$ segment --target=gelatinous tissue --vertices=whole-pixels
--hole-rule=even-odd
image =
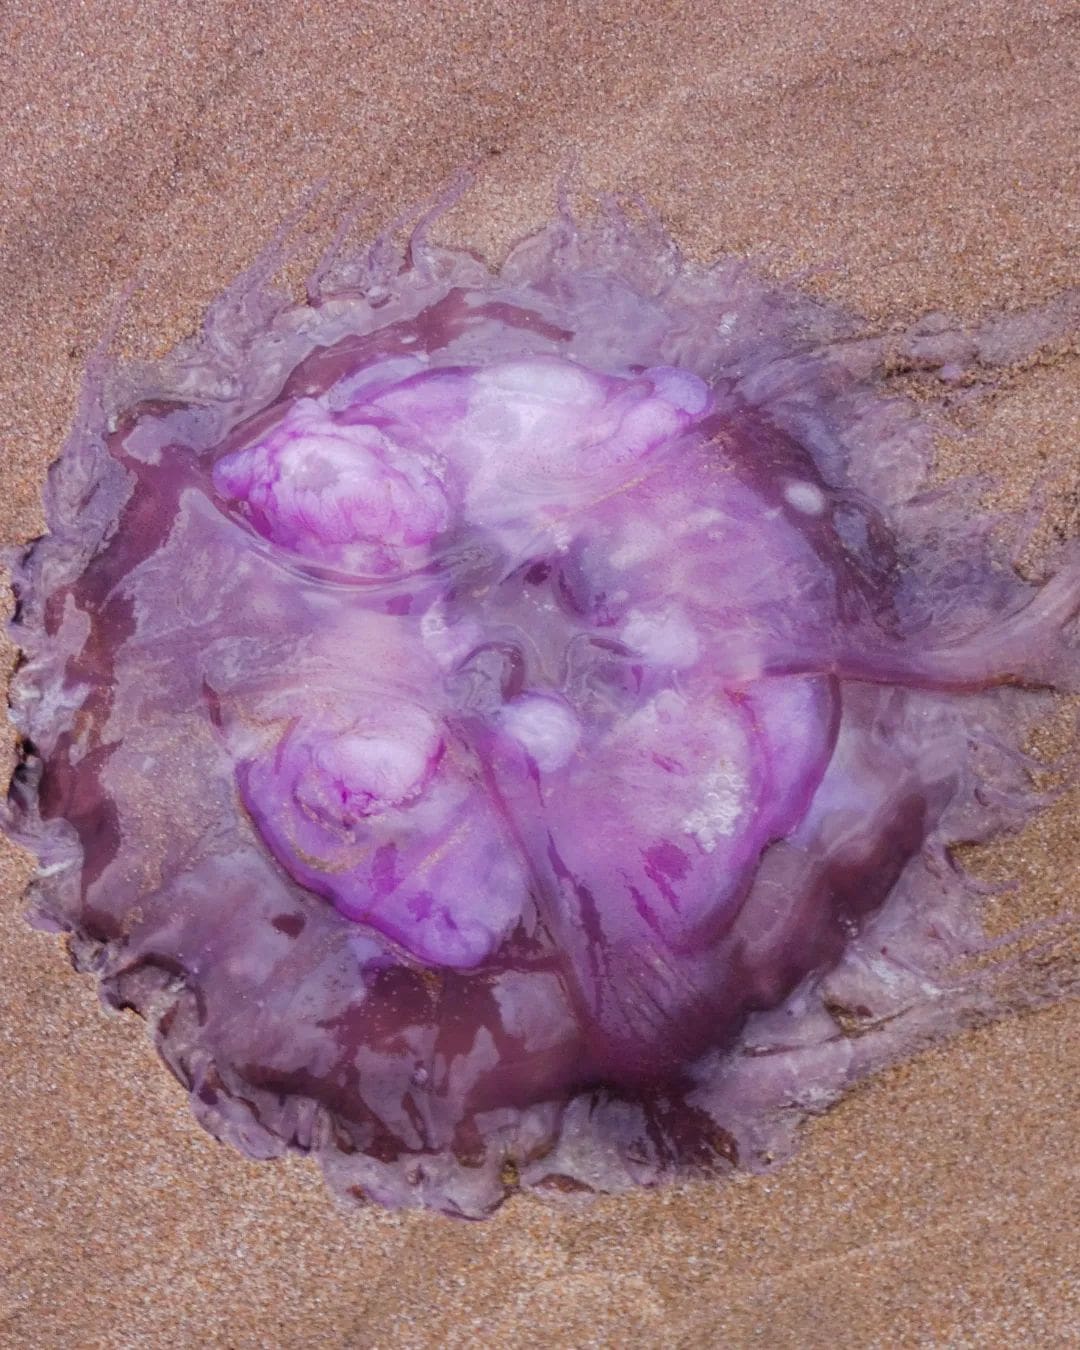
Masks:
[[[31,901],[35,923],[69,933],[76,965],[97,975],[107,1003],[143,1013],[201,1123],[254,1157],[312,1151],[337,1194],[479,1217],[514,1189],[611,1191],[675,1176],[770,1166],[791,1149],[795,1125],[870,1070],[974,1017],[1059,995],[1076,974],[1051,963],[965,961],[985,953],[980,894],[951,849],[1023,824],[1039,801],[1022,741],[1058,691],[1080,686],[1080,562],[1066,544],[1036,585],[1009,565],[1006,530],[973,506],[970,485],[932,482],[934,415],[884,390],[886,358],[900,352],[954,389],[966,375],[1026,355],[1077,322],[1073,299],[969,331],[932,321],[886,337],[733,261],[691,266],[647,214],[610,210],[597,220],[561,218],[518,246],[498,270],[416,233],[398,250],[388,235],[362,255],[328,254],[301,304],[273,288],[274,251],[213,305],[201,335],[152,368],[93,364],[78,421],[47,482],[48,533],[14,559],[15,637],[24,654],[10,697],[22,752],[7,804],[7,828],[40,859]]]

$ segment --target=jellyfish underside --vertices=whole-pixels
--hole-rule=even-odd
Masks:
[[[578,232],[573,257],[550,230],[493,274],[461,254],[319,295],[308,307],[234,300],[215,311],[219,370],[181,384],[174,368],[78,426],[50,483],[49,530],[16,571],[24,665],[12,701],[29,749],[11,793],[15,832],[39,852],[38,921],[71,931],[77,961],[97,972],[109,1002],[143,1011],[204,1124],[258,1157],[293,1147],[316,1152],[338,1193],[479,1216],[515,1187],[604,1190],[779,1156],[793,1108],[809,1109],[906,1045],[903,1032],[848,1036],[834,1013],[891,1025],[903,1011],[920,1037],[941,1010],[987,1000],[984,985],[950,984],[942,963],[978,947],[978,913],[946,846],[1020,823],[1029,807],[1016,730],[1040,703],[1025,687],[1069,685],[1078,669],[1067,635],[1080,591],[1074,562],[1038,589],[1003,567],[986,532],[948,496],[927,528],[916,472],[929,439],[911,413],[882,431],[882,402],[821,337],[795,339],[811,311],[737,272],[688,273],[655,252]],[[206,349],[192,350],[180,368],[205,371]]]

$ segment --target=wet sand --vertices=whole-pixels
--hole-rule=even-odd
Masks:
[[[14,543],[40,530],[39,485],[71,416],[80,372],[126,280],[143,279],[120,334],[132,352],[159,353],[192,330],[207,302],[246,263],[314,179],[368,194],[383,217],[426,196],[465,163],[479,181],[440,231],[495,256],[552,212],[553,181],[573,153],[584,188],[642,190],[691,256],[750,251],[776,270],[809,269],[816,290],[883,323],[941,309],[965,318],[1038,302],[1077,281],[1080,8],[1058,3],[715,4],[403,4],[357,5],[54,3],[10,7],[2,23],[4,161],[0,261],[6,337],[0,367],[0,543]],[[0,849],[0,1345],[13,1347],[802,1346],[1075,1344],[1080,1324],[1080,1262],[1077,1257],[1080,1010],[1072,1004],[972,1032],[866,1085],[808,1130],[802,1154],[773,1177],[686,1186],[561,1210],[516,1198],[486,1225],[334,1208],[309,1163],[251,1164],[199,1132],[136,1019],[102,1013],[90,983],[71,974],[61,942],[32,933],[20,919],[28,861],[4,843]],[[945,466],[1000,473],[1003,500],[1020,501],[1039,472],[1064,484],[1080,443],[1078,359],[1068,356],[1009,375]],[[1077,904],[1080,804],[1075,793],[981,862],[988,875],[1020,877],[1015,913],[1051,913]],[[1054,518],[1076,527],[1075,506],[1059,495]]]

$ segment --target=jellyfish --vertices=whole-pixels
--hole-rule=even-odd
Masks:
[[[14,636],[23,653],[10,698],[20,749],[4,824],[39,859],[30,905],[38,926],[68,934],[75,966],[96,976],[107,1005],[141,1013],[203,1126],[255,1158],[311,1152],[339,1197],[480,1218],[516,1189],[561,1196],[772,1166],[792,1149],[796,1125],[865,1074],[974,1017],[1056,996],[1064,985],[994,961],[978,889],[955,848],[1021,826],[1040,801],[1023,739],[1060,691],[1080,686],[1080,557],[1066,544],[1034,581],[1012,566],[1000,520],[981,511],[969,488],[933,477],[934,416],[885,388],[889,354],[912,353],[944,390],[977,364],[989,331],[938,326],[873,337],[855,319],[731,260],[691,265],[647,211],[577,219],[566,209],[496,266],[430,241],[426,220],[405,243],[324,257],[301,301],[274,287],[275,249],[212,306],[201,334],[153,367],[92,363],[79,416],[46,486],[48,532],[13,558]],[[1018,355],[1077,318],[1072,299],[992,332]]]

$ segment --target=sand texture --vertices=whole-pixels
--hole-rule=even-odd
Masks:
[[[552,213],[554,179],[573,153],[583,187],[643,191],[692,257],[751,251],[777,272],[808,268],[815,289],[883,324],[942,309],[964,319],[1039,302],[1077,282],[1080,7],[1062,2],[899,0],[570,3],[227,3],[223,0],[31,0],[0,11],[3,162],[0,266],[5,332],[0,358],[0,543],[16,543],[40,530],[39,485],[71,417],[82,367],[128,278],[143,280],[121,326],[121,346],[154,355],[181,338],[315,179],[368,194],[383,217],[426,196],[463,164],[476,168],[477,185],[440,229],[493,255]],[[334,1208],[309,1164],[250,1164],[199,1131],[135,1018],[105,1015],[89,982],[72,974],[60,941],[32,933],[20,918],[29,861],[0,844],[0,1346],[47,1347],[749,1346],[1065,1346],[1080,1343],[1079,1011],[1074,1003],[972,1032],[870,1083],[808,1129],[802,1154],[773,1177],[608,1199],[568,1211],[514,1199],[486,1225]],[[1053,518],[1074,531],[1080,402],[1077,356],[1062,353],[1006,375],[946,467],[1000,473],[1002,499],[1019,502],[1040,473],[1059,486]],[[979,864],[990,875],[1020,877],[1019,914],[1077,905],[1080,803],[1074,793]],[[4,733],[0,769],[6,782],[13,742]]]

